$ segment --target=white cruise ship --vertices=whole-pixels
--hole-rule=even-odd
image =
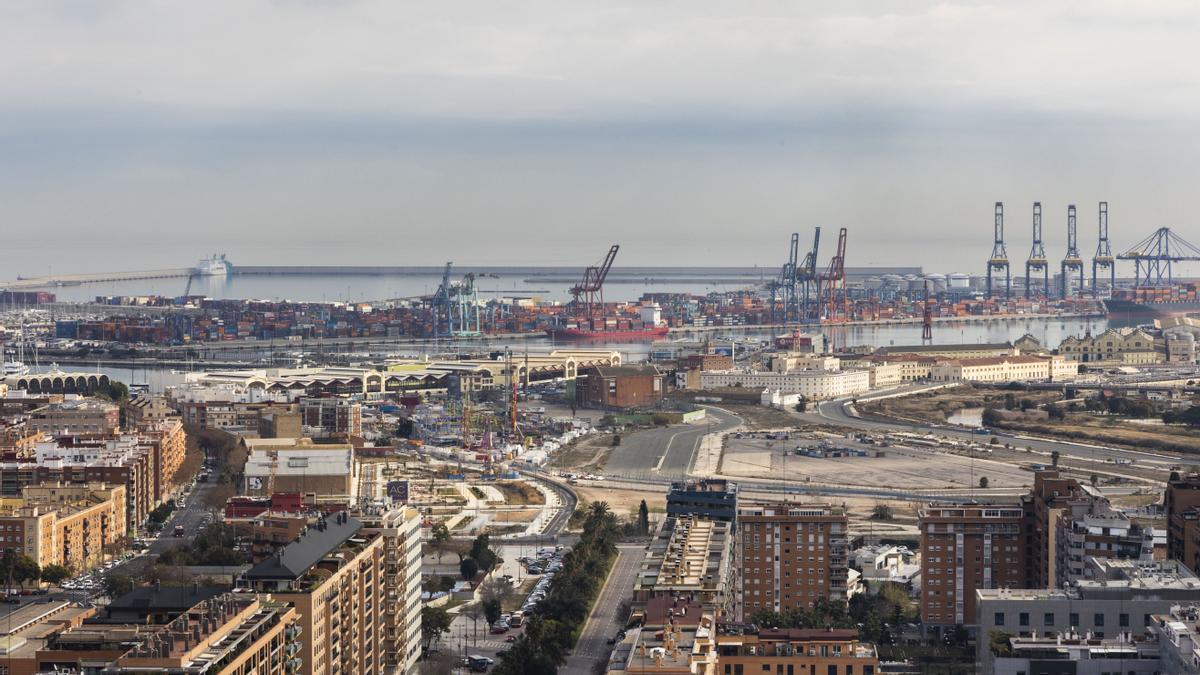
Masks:
[[[199,276],[226,276],[230,274],[232,270],[232,265],[226,258],[225,254],[215,254],[208,258],[201,259],[195,268],[195,273]]]

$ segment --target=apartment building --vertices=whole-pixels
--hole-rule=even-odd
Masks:
[[[1073,478],[1063,477],[1055,468],[1035,472],[1033,488],[1021,498],[1021,505],[1025,513],[1024,532],[1026,539],[1025,583],[1028,588],[1054,588],[1059,586],[1057,575],[1062,568],[1058,557],[1063,548],[1059,545],[1060,521],[1069,521],[1093,511],[1096,504],[1102,502],[1107,506],[1107,500],[1093,486],[1081,484]]]
[[[183,482],[185,477],[180,476],[179,472],[186,455],[186,434],[181,420],[175,416],[166,418],[147,418],[137,423],[131,432],[136,434],[140,445],[148,448],[154,456],[153,463],[158,469],[153,478],[153,489],[154,499],[158,501],[166,499],[173,485]]]
[[[667,517],[700,516],[719,521],[730,523],[735,528],[737,513],[737,484],[723,479],[695,479],[697,480],[676,481],[672,483],[667,495],[666,508]]]
[[[300,633],[295,609],[268,596],[219,590],[214,593],[181,593],[176,589],[167,594],[169,609],[159,602],[160,592],[139,593],[137,600],[146,612],[143,619],[126,623],[108,621],[93,608],[78,608],[66,603],[45,605],[50,609],[30,617],[24,626],[6,638],[4,667],[12,674],[46,672],[108,674],[139,672],[189,675],[283,675],[300,672],[297,654],[305,637]]]
[[[304,426],[318,432],[328,434],[358,436],[362,436],[362,415],[361,404],[346,399],[334,398],[310,398],[301,400],[300,408]]]
[[[303,665],[300,654],[311,639],[303,633],[297,609],[272,597],[241,593],[228,593],[202,602],[158,630],[145,633],[133,647],[98,672],[104,675],[137,672],[151,672],[224,675],[282,675],[300,672]]]
[[[642,562],[641,568],[634,586],[634,602],[643,604],[656,597],[666,596],[685,599],[690,602],[698,603],[717,616],[725,615],[731,607],[732,555],[733,542],[730,535],[731,523],[713,520],[699,515],[664,519]]]
[[[1120,512],[1109,510],[1088,513],[1072,518],[1061,517],[1058,527],[1056,564],[1058,568],[1055,581],[1069,583],[1091,578],[1092,569],[1087,561],[1098,558],[1129,560],[1146,563],[1154,562],[1155,538],[1152,528],[1135,522]]]
[[[357,673],[371,675],[400,670],[413,673],[419,642],[419,602],[413,602],[413,593],[419,594],[419,526],[417,513],[406,509],[401,515],[381,515],[376,528],[366,528],[362,520],[342,512],[321,519],[298,538],[244,574],[244,581],[259,592],[266,592],[296,607],[304,635],[309,636],[300,652],[303,675],[324,675],[330,673]]]
[[[1024,588],[1026,584],[1025,566],[1027,551],[1022,529],[1024,514],[1020,507],[1009,505],[949,505],[932,503],[918,512],[922,556],[921,617],[926,626],[941,627],[970,624],[975,616],[976,591],[980,589],[1007,588]]]
[[[1172,473],[1164,494],[1164,511],[1167,521],[1167,557],[1182,562],[1193,570],[1200,569],[1200,474],[1194,473],[1184,474]]]
[[[1094,578],[1078,582],[1063,589],[1015,589],[1005,588],[977,589],[974,622],[981,637],[1004,632],[1016,637],[1077,634],[1096,640],[1113,639],[1120,635],[1141,634],[1153,625],[1153,615],[1169,613],[1174,605],[1200,603],[1200,580],[1185,567],[1172,560],[1149,564],[1115,560],[1092,560]],[[978,639],[977,644],[977,660],[983,672],[993,672],[992,662],[995,656],[989,646],[990,639]]]
[[[27,555],[43,567],[52,564],[67,566],[77,571],[90,569],[104,560],[106,546],[115,544],[126,535],[126,486],[101,484],[83,485],[48,484],[24,487],[22,499],[0,499],[0,551]]]
[[[43,433],[48,436],[90,436],[109,437],[118,433],[120,429],[120,410],[117,405],[96,399],[71,396],[60,402],[53,402],[31,411],[27,425],[30,430]]]
[[[415,673],[421,653],[421,558],[422,550],[420,513],[415,509],[405,507],[386,511],[378,516],[368,515],[360,516],[368,529],[378,530],[384,539],[384,556],[387,572],[385,576],[384,637],[385,666],[390,672]]]
[[[738,507],[736,546],[736,614],[738,620],[745,621],[762,609],[783,613],[794,608],[809,609],[819,600],[845,602],[848,598],[848,520],[844,509],[824,504],[811,505],[785,503],[781,504],[752,504]]]
[[[1159,672],[1168,673],[1175,675],[1200,675],[1200,605],[1189,603],[1172,605],[1170,611],[1151,616],[1150,631],[1161,662]]]
[[[717,623],[715,637],[716,673],[742,673],[746,675],[757,675],[761,673],[790,673],[800,675],[833,673],[837,675],[875,675],[879,670],[879,659],[874,645],[859,642],[857,629],[776,629],[760,627],[753,624]]]
[[[103,439],[64,438],[39,443],[31,460],[0,462],[0,495],[17,497],[25,486],[52,483],[83,485],[98,483],[126,486],[126,530],[131,534],[136,533],[154,508],[163,501],[164,493],[159,487],[162,481],[157,462],[161,455],[134,435],[123,435],[115,438]]]

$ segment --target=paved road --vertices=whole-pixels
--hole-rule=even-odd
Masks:
[[[561,672],[567,675],[590,675],[596,662],[607,661],[613,647],[605,643],[622,627],[627,617],[618,615],[618,608],[624,600],[632,598],[633,586],[645,552],[641,545],[623,545],[618,548],[618,556],[596,602],[575,648]]]
[[[978,441],[994,436],[1017,447],[1031,447],[1036,451],[1048,454],[1056,450],[1064,457],[1070,456],[1088,460],[1109,461],[1116,459],[1130,459],[1142,466],[1151,465],[1165,470],[1170,466],[1180,463],[1180,458],[1166,453],[1149,452],[1038,439],[996,430],[987,436],[976,435],[967,430],[955,427],[914,423],[871,416],[856,417],[849,411],[850,401],[832,401],[819,404],[816,412],[805,415],[818,421],[830,421],[843,426],[875,431],[916,431],[961,439]]]
[[[691,464],[698,444],[703,436],[733,428],[743,423],[741,418],[721,410],[707,408],[708,418],[705,422],[644,430],[621,436],[621,445],[613,449],[606,463],[604,474],[609,475],[648,475],[653,473],[670,478],[684,478]]]

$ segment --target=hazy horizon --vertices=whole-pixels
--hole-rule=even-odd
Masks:
[[[991,247],[992,204],[1005,201],[1008,249],[1016,271],[1028,253],[1031,204],[1042,201],[1047,254],[1055,262],[1063,255],[1067,203],[1079,207],[1079,250],[1088,259],[1096,246],[1096,203],[1109,201],[1112,245],[1119,252],[1164,224],[1191,241],[1200,241],[1192,207],[1200,91],[1197,82],[1199,7],[1183,2],[1072,5],[857,2],[792,7],[763,2],[439,4],[321,0],[215,2],[178,5],[50,0],[0,6],[0,277],[185,266],[210,253],[226,252],[236,264],[535,265],[583,267],[620,242],[619,266],[780,266],[791,231],[810,241],[813,226],[822,226],[824,262],[840,226],[849,228],[848,266],[891,265],[980,274]]]

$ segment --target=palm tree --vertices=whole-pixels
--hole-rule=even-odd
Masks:
[[[607,502],[599,501],[594,501],[590,507],[591,514],[598,518],[604,517],[606,515],[610,512],[610,508]]]

